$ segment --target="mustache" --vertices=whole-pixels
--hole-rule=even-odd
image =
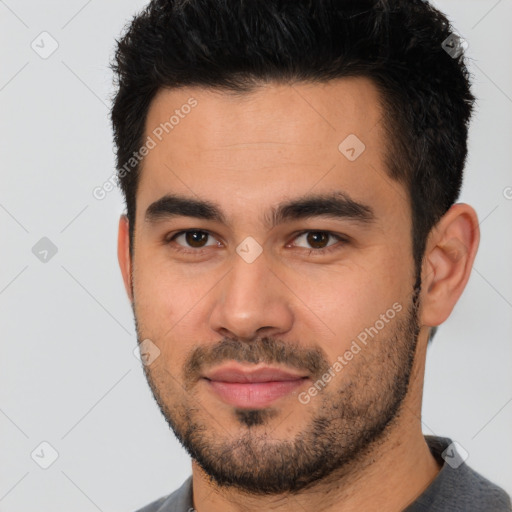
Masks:
[[[213,345],[203,345],[195,347],[188,357],[184,366],[184,381],[187,388],[192,387],[201,377],[205,369],[214,365],[233,360],[242,363],[250,363],[254,364],[265,363],[270,365],[281,364],[294,369],[307,372],[314,378],[318,378],[328,370],[329,366],[326,355],[321,348],[305,348],[295,343],[287,342],[269,337],[262,337],[249,342],[226,338]]]

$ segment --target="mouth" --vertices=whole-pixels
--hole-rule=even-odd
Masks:
[[[269,366],[246,367],[236,364],[229,364],[206,373],[202,378],[213,393],[223,402],[241,408],[265,408],[277,400],[291,394],[309,380],[309,376]]]

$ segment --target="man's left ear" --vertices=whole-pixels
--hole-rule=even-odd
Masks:
[[[463,203],[457,203],[450,208],[431,231],[427,241],[422,270],[422,301],[421,324],[427,326],[438,326],[448,318],[461,295],[469,278],[480,240],[480,235],[478,219],[475,210],[470,206]]]

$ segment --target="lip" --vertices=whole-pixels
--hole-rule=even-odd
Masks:
[[[229,364],[215,369],[205,374],[204,377],[212,381],[218,381],[236,383],[253,383],[270,382],[295,380],[307,377],[307,375],[303,375],[273,367],[266,366],[252,367],[245,367],[235,364]]]
[[[272,367],[243,367],[239,365],[231,364],[209,371],[203,378],[210,389],[225,403],[242,408],[262,408],[268,406],[275,401],[290,394],[304,383],[309,378],[307,376]]]

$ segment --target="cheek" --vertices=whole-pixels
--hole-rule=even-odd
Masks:
[[[178,302],[177,297],[181,295],[180,287],[173,287],[173,276],[165,269],[163,264],[155,258],[155,253],[151,254],[150,251],[143,251],[140,247],[134,259],[133,283],[135,310],[139,332],[139,336],[150,339],[159,346],[160,350],[167,349],[168,344],[164,343],[179,317]]]
[[[198,342],[197,326],[205,323],[198,320],[198,316],[204,315],[205,297],[219,278],[211,272],[186,271],[180,266],[141,252],[134,268],[133,282],[134,286],[135,313],[137,317],[140,335],[150,339],[157,343],[161,350],[170,356],[172,352],[176,357],[178,351],[185,350],[193,343]]]
[[[149,247],[144,250],[141,246],[135,258],[133,278],[135,298],[139,305],[141,311],[149,315],[164,313],[168,315],[174,311],[176,305],[182,304],[186,297],[182,294],[186,288],[183,277],[179,271],[179,267],[173,266],[165,256],[165,252],[161,249],[153,249]]]
[[[376,322],[381,322],[381,316],[391,309],[394,317],[393,304],[397,310],[406,303],[411,290],[410,262],[396,251],[388,251],[387,257],[381,247],[378,258],[357,264],[353,262],[343,266],[319,269],[312,272],[301,273],[300,278],[296,278],[293,288],[297,296],[302,299],[303,321],[309,324],[307,328],[313,333],[313,337],[318,336],[317,343],[321,344],[329,355],[334,358],[348,348],[354,338],[367,328],[374,326]]]

